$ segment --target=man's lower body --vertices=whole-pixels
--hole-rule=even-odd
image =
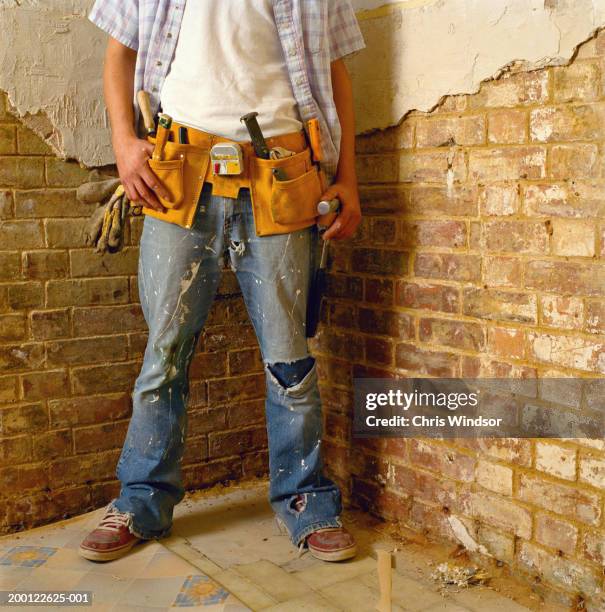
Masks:
[[[161,538],[171,530],[174,506],[184,498],[181,470],[187,427],[188,368],[221,278],[221,260],[228,253],[259,341],[267,381],[266,414],[268,432],[271,506],[295,545],[302,545],[311,534],[326,551],[326,561],[354,555],[354,542],[340,530],[341,495],[335,484],[322,475],[321,446],[322,419],[315,361],[309,354],[305,332],[306,306],[315,249],[316,229],[312,227],[288,234],[256,237],[249,190],[241,189],[238,199],[211,196],[211,186],[205,183],[194,225],[190,230],[146,216],[140,246],[139,271],[139,294],[149,333],[144,362],[133,392],[133,413],[116,472],[122,486],[119,497],[109,503],[109,531],[119,525],[120,517],[127,517],[128,532],[141,539]],[[130,543],[122,528],[121,536],[127,548]]]

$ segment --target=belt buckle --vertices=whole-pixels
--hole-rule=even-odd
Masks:
[[[243,151],[241,146],[236,143],[221,142],[214,145],[210,151],[210,159],[212,167],[212,174],[222,176],[238,175],[242,174],[244,166],[243,157]]]

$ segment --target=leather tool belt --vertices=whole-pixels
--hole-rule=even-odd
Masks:
[[[318,221],[317,205],[328,185],[324,172],[312,159],[312,154],[303,130],[266,139],[268,147],[282,147],[296,153],[280,159],[263,159],[256,156],[252,143],[237,141],[243,152],[243,172],[237,175],[214,175],[210,160],[210,150],[216,143],[235,143],[235,141],[172,122],[167,134],[163,134],[161,141],[156,137],[147,137],[156,146],[157,159],[149,160],[149,166],[171,195],[172,202],[159,198],[167,212],[163,213],[147,207],[142,210],[147,215],[188,228],[192,226],[197,210],[200,196],[204,183],[212,183],[212,195],[236,198],[242,187],[250,190],[256,233],[260,236],[288,233],[311,226]],[[187,145],[179,142],[179,130],[186,127]],[[287,180],[278,180],[274,175],[274,168],[281,168]]]

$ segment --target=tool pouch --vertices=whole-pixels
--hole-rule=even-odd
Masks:
[[[162,154],[163,158],[161,161],[151,159],[148,163],[152,171],[171,195],[171,202],[159,197],[160,202],[166,208],[166,212],[160,212],[148,207],[143,208],[144,214],[188,228],[192,227],[209,160],[209,152],[196,146],[179,144],[170,141],[165,143]],[[154,137],[148,137],[149,142],[155,144]]]
[[[317,206],[326,187],[325,174],[312,162],[310,147],[292,156],[280,159],[270,160],[255,157],[250,160],[251,194],[256,232],[260,236],[287,233],[308,227],[316,223],[318,218]],[[287,180],[278,180],[273,174],[274,168],[281,168],[287,177]]]

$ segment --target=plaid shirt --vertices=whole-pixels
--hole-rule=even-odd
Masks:
[[[319,118],[322,140],[323,158],[322,167],[331,178],[335,174],[340,151],[341,129],[333,97],[330,62],[363,49],[365,44],[350,0],[272,0],[276,25],[283,49],[295,99],[303,122],[313,117]],[[160,93],[175,53],[186,0],[96,0],[89,17],[92,22],[121,43],[138,51],[135,79],[135,92],[144,89],[150,93],[153,111],[158,111]],[[139,126],[139,114],[137,108],[136,119]]]

